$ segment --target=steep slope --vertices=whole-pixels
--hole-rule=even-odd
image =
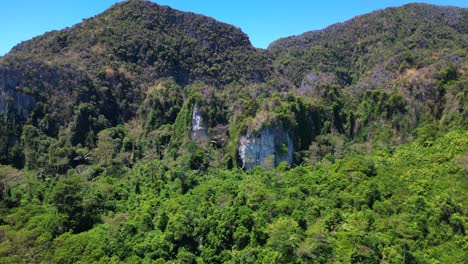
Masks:
[[[103,13],[63,30],[50,32],[18,45],[8,54],[0,59],[0,110],[4,116],[20,124],[27,122],[37,127],[47,135],[56,137],[60,131],[70,134],[72,145],[94,145],[97,133],[104,128],[121,124],[135,117],[145,97],[146,92],[162,78],[171,78],[182,87],[197,81],[219,88],[232,83],[245,85],[264,81],[271,72],[271,62],[264,53],[252,47],[248,38],[240,29],[201,15],[179,11],[144,0],[131,0],[116,4]],[[3,135],[9,143],[3,149],[7,149],[16,144],[21,131],[14,130],[16,135]],[[9,163],[16,158],[11,157],[0,159]],[[163,112],[168,109],[158,109]]]
[[[263,81],[268,73],[268,59],[251,46],[247,36],[237,28],[217,21],[211,18],[191,13],[185,13],[147,1],[139,0],[132,0],[117,4],[98,16],[86,20],[72,27],[59,31],[54,31],[17,45],[10,53],[0,60],[0,65],[10,72],[14,69],[18,74],[7,74],[10,84],[1,88],[10,90],[22,85],[24,78],[14,81],[12,75],[20,75],[22,71],[48,75],[41,68],[53,68],[86,76],[93,82],[84,86],[98,94],[104,101],[102,105],[115,106],[103,112],[107,118],[119,112],[117,121],[122,122],[134,114],[139,103],[144,90],[159,78],[172,77],[181,86],[197,80],[220,86],[233,82],[246,83]],[[38,92],[42,91],[40,82],[29,82],[29,88]],[[54,84],[55,89],[63,91],[68,88]],[[63,76],[65,82],[74,79]],[[44,78],[43,82],[49,83],[49,78]]]
[[[417,128],[425,125],[443,128],[468,127],[468,63],[467,48],[468,10],[461,8],[414,4],[377,11],[325,29],[279,40],[271,44],[267,52],[252,47],[247,36],[237,28],[204,16],[179,11],[144,0],[129,0],[115,5],[103,13],[64,30],[51,32],[20,44],[0,60],[0,110],[4,117],[0,124],[0,163],[40,167],[44,162],[37,158],[55,152],[60,158],[48,160],[52,167],[60,159],[60,168],[96,162],[110,139],[123,141],[114,150],[111,158],[103,158],[102,164],[125,162],[132,164],[142,158],[175,158],[194,153],[193,168],[207,167],[209,149],[223,166],[278,164],[282,160],[297,163],[319,161],[327,155],[340,156],[341,148],[368,151],[375,147],[386,147],[408,141],[418,133]],[[190,135],[192,117],[198,117],[204,123],[202,137]],[[28,143],[28,139],[37,137],[49,139]],[[192,142],[201,152],[194,151]],[[91,152],[96,160],[90,161]]]
[[[132,82],[139,84],[152,81],[159,78],[172,76],[180,84],[186,84],[195,80],[203,80],[222,85],[235,81],[260,81],[265,79],[265,66],[262,61],[255,61],[257,51],[252,47],[248,38],[240,29],[205,16],[178,11],[166,6],[160,6],[152,2],[143,0],[130,0],[115,5],[103,13],[65,30],[51,32],[15,46],[8,55],[31,56],[57,64],[72,64],[96,74],[111,70],[118,70],[127,71]]]
[[[391,123],[390,128],[398,138],[402,136],[425,120],[453,120],[455,115],[459,124],[466,125],[467,109],[468,30],[468,9],[464,8],[437,6],[422,4],[409,4],[401,7],[379,10],[321,30],[308,32],[301,35],[285,38],[272,43],[268,49],[275,55],[275,68],[286,79],[291,82],[290,89],[297,88],[298,93],[318,98],[332,98],[328,103],[338,102],[337,107],[348,109],[334,116],[341,121],[333,125],[336,130],[366,139],[374,132],[361,128],[377,122]]]

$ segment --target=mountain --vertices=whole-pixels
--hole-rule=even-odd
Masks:
[[[401,7],[384,9],[360,16],[345,22],[333,25],[322,30],[307,32],[298,36],[287,37],[271,43],[267,50],[274,54],[275,70],[283,75],[300,94],[315,97],[326,97],[326,93],[334,86],[339,92],[341,98],[348,98],[347,107],[358,113],[359,109],[366,111],[367,106],[360,103],[366,99],[372,100],[371,105],[392,103],[391,110],[380,109],[388,115],[386,119],[391,119],[395,111],[403,113],[405,117],[399,116],[394,122],[393,131],[400,127],[413,128],[428,119],[435,120],[450,118],[455,114],[461,114],[460,118],[467,120],[466,82],[468,30],[468,10],[464,8],[418,4],[409,4]],[[367,125],[370,113],[356,117],[350,134],[369,134],[369,130],[359,132],[359,128]],[[385,102],[374,97],[380,96],[392,98],[392,102]],[[398,133],[401,138],[405,133]]]
[[[294,57],[294,63],[298,65],[312,65],[304,69],[296,71],[295,75],[288,76],[299,86],[306,71],[316,70],[323,72],[331,72],[337,69],[346,70],[337,81],[347,84],[371,81],[367,87],[385,82],[393,78],[394,71],[403,71],[411,67],[418,67],[438,61],[452,55],[451,62],[456,61],[466,47],[468,17],[467,10],[462,8],[437,6],[425,4],[410,4],[397,8],[389,8],[356,17],[348,21],[330,26],[322,30],[307,32],[297,36],[280,39],[270,44],[268,49],[277,54],[286,54]],[[294,71],[295,69],[287,69],[295,65],[288,65],[283,71]],[[430,52],[434,53],[430,59],[423,60]],[[377,73],[374,68],[380,68],[383,73]],[[380,80],[377,76],[381,76]]]
[[[18,45],[8,54],[0,59],[1,87],[0,111],[6,116],[9,111],[16,113],[12,118],[26,119],[30,116],[33,125],[42,129],[47,135],[56,137],[62,129],[80,127],[77,132],[71,131],[72,145],[85,144],[85,139],[91,130],[95,137],[101,129],[126,122],[135,117],[149,87],[157,86],[158,79],[171,78],[178,85],[183,86],[198,81],[216,87],[221,87],[230,84],[245,84],[263,82],[271,74],[270,59],[262,52],[252,47],[247,36],[237,28],[204,16],[179,11],[147,1],[132,0],[116,4],[103,13],[65,30],[50,32]],[[87,119],[99,121],[99,124],[85,124],[79,122]],[[7,145],[14,145],[19,135],[11,136]],[[2,160],[12,160],[13,156],[8,158],[4,154]],[[80,111],[85,117],[76,117]],[[175,122],[175,116],[171,115],[170,120]]]
[[[366,142],[373,146],[404,143],[411,140],[419,126],[433,123],[465,127],[468,114],[466,88],[468,11],[463,8],[413,4],[376,11],[324,29],[278,40],[272,43],[266,51],[253,48],[245,34],[239,29],[204,16],[179,11],[147,1],[131,0],[116,4],[105,12],[64,30],[50,32],[18,45],[8,54],[0,59],[1,87],[0,112],[11,121],[6,123],[1,160],[22,167],[21,150],[12,156],[10,150],[20,145],[21,128],[23,124],[31,124],[47,137],[57,138],[62,135],[63,142],[92,149],[97,146],[99,131],[122,124],[136,123],[139,137],[146,137],[166,125],[174,129],[178,118],[197,107],[206,123],[203,142],[212,142],[229,153],[225,158],[231,166],[249,167],[260,164],[273,153],[275,166],[282,160],[299,163],[309,156],[311,143],[316,137],[337,134],[354,143]],[[164,143],[173,146],[190,141],[184,133]],[[260,145],[251,144],[258,133],[271,143]],[[275,150],[285,142],[289,154],[283,157]],[[188,119],[179,129],[190,129]],[[163,155],[178,156],[166,148]],[[253,164],[245,161],[257,155]]]
[[[468,130],[468,8],[413,4],[380,10],[323,29],[277,40],[264,50],[254,48],[240,29],[205,16],[176,10],[145,0],[129,0],[114,5],[104,12],[69,28],[50,32],[19,44],[0,60],[0,263],[406,263],[466,263],[467,196]]]
[[[468,12],[463,8],[413,4],[376,11],[324,29],[278,40],[272,43],[266,51],[253,48],[246,35],[237,28],[204,16],[179,11],[147,1],[129,0],[115,5],[103,13],[64,30],[50,32],[18,45],[8,54],[0,59],[1,92],[0,109],[4,116],[16,121],[5,125],[16,124],[16,128],[7,128],[3,139],[1,161],[22,166],[20,149],[12,156],[10,150],[20,145],[21,127],[24,123],[32,124],[48,137],[56,138],[60,135],[73,146],[96,147],[99,132],[106,128],[131,122],[138,123],[140,134],[147,134],[166,125],[172,125],[184,110],[191,111],[196,104],[201,111],[200,116],[207,120],[206,141],[214,141],[222,149],[228,149],[226,159],[234,166],[246,166],[246,159],[261,153],[254,164],[261,164],[286,138],[289,155],[274,160],[276,165],[282,160],[299,163],[310,154],[309,146],[316,136],[338,134],[354,143],[367,142],[373,145],[399,144],[410,140],[419,126],[439,121],[444,125],[466,126],[467,109],[466,88]],[[258,131],[268,139],[270,147],[239,143],[252,141]],[[275,133],[267,133],[270,127]]]
[[[160,6],[149,1],[132,0],[117,4],[101,14],[85,20],[81,23],[61,31],[54,31],[20,44],[13,48],[8,56],[20,56],[33,57],[56,64],[71,65],[95,75],[121,67],[130,72],[132,84],[140,85],[162,77],[172,77],[180,84],[185,85],[197,79],[221,85],[236,81],[263,81],[266,77],[261,58],[255,61],[256,50],[252,47],[247,36],[237,28],[204,16],[178,11],[166,6]],[[233,67],[226,67],[230,62]]]
[[[112,123],[122,122],[134,115],[145,89],[159,79],[171,77],[180,85],[186,85],[195,81],[202,81],[216,86],[220,86],[235,82],[239,83],[262,82],[269,75],[268,58],[252,47],[247,36],[237,28],[214,20],[208,17],[182,12],[147,1],[126,1],[115,5],[103,13],[65,30],[50,32],[18,45],[0,61],[9,90],[19,87],[29,87],[28,93],[40,98],[41,91],[46,94],[44,100],[56,97],[51,94],[66,93],[61,100],[62,106],[71,104],[60,119],[69,120],[73,107],[80,102],[88,102],[90,97],[96,97],[96,103],[107,118],[114,116]],[[32,79],[41,74],[44,75],[42,83]],[[34,75],[30,77],[20,76],[30,72]],[[55,76],[63,76],[60,84]]]

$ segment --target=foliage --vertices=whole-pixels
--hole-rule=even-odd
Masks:
[[[466,263],[465,243],[468,214],[465,203],[467,199],[466,170],[460,163],[468,153],[468,134],[464,131],[453,131],[447,134],[435,137],[430,145],[425,142],[397,146],[394,150],[382,150],[369,154],[347,154],[330,162],[318,162],[315,166],[283,167],[267,171],[258,168],[251,171],[227,170],[209,167],[207,172],[189,169],[179,170],[176,166],[169,168],[158,162],[142,162],[132,169],[103,171],[90,181],[74,171],[55,179],[46,180],[20,178],[17,170],[2,167],[3,183],[7,182],[13,196],[20,197],[16,205],[2,204],[2,221],[1,261],[6,263],[22,259],[31,262],[47,261],[53,263],[84,262],[179,261],[221,263],[268,261],[304,263],[309,262],[325,263],[331,260],[341,262],[391,263],[401,261],[415,263],[437,261],[452,263]],[[28,180],[35,187],[28,191]]]
[[[0,263],[371,263],[467,263],[467,234],[468,88],[466,42],[466,9],[417,4],[377,11],[325,29],[277,41],[266,52],[253,48],[246,35],[236,28],[203,16],[178,11],[143,0],[129,0],[115,5],[103,13],[65,30],[51,32],[20,44],[0,60],[0,257]],[[262,166],[245,172],[239,168],[239,138],[245,133],[258,133],[267,127],[282,128],[293,140],[294,150],[291,154],[287,142],[278,142],[275,153],[294,155],[294,164],[280,163],[276,168],[273,154],[264,160]],[[200,114],[205,131],[201,141],[193,135],[192,120],[195,107]]]

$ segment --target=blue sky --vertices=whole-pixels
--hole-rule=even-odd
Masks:
[[[328,0],[324,1],[302,0],[291,0],[287,1],[273,0],[235,0],[231,1],[213,0],[155,0],[158,4],[167,5],[177,9],[208,15],[224,22],[229,23],[241,28],[244,32],[248,34],[253,45],[265,49],[269,43],[281,37],[296,35],[311,30],[320,29],[337,22],[341,22],[358,15],[391,6],[398,6],[414,1],[392,0]],[[103,11],[113,4],[120,1],[114,0],[79,0],[75,1],[61,0],[16,0],[12,1],[2,1],[1,5],[0,28],[0,55],[7,53],[12,47],[18,43],[51,30],[60,29],[79,23],[82,19],[93,16]],[[468,0],[429,0],[425,2],[440,5],[453,5],[463,7],[468,7]]]

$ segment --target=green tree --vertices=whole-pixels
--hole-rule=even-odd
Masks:
[[[90,229],[94,224],[99,221],[98,211],[99,207],[95,198],[90,193],[90,187],[84,178],[80,175],[71,173],[73,174],[60,178],[58,181],[51,196],[51,202],[57,209],[60,214],[64,214],[66,217],[65,226],[65,230],[70,230],[77,233]]]
[[[266,245],[276,251],[280,253],[279,259],[283,262],[286,261],[292,261],[295,257],[295,251],[299,244],[303,240],[303,235],[301,230],[298,225],[295,221],[288,218],[280,218],[268,226],[268,235],[269,237]]]

